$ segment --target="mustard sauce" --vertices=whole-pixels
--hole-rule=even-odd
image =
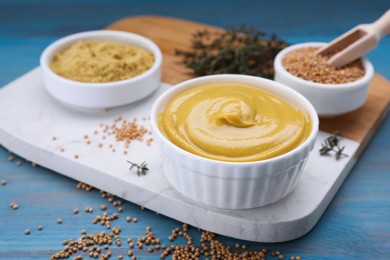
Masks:
[[[307,139],[311,131],[311,122],[308,115],[277,96],[249,85],[229,83],[200,86],[183,92],[173,98],[168,104],[163,112],[159,115],[158,126],[161,131],[172,143],[189,152],[210,159],[233,162],[246,162],[263,160],[275,157],[291,151]]]

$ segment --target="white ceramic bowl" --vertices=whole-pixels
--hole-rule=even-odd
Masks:
[[[103,30],[78,33],[62,38],[49,45],[43,52],[40,58],[40,63],[43,73],[44,83],[48,91],[54,98],[71,107],[85,109],[95,109],[115,107],[131,103],[141,99],[147,96],[157,89],[160,83],[161,75],[162,54],[158,46],[150,40],[142,36],[133,33]],[[145,49],[153,53],[155,57],[155,61],[152,67],[143,73],[132,78],[125,80],[103,83],[91,83],[79,82],[67,79],[58,75],[51,70],[49,66],[54,54],[67,48],[74,43],[81,40],[102,41],[125,43]]]
[[[309,42],[290,46],[278,53],[274,61],[275,81],[279,82],[292,88],[299,92],[303,95],[312,103],[320,117],[332,117],[347,113],[357,109],[365,103],[367,96],[370,83],[374,74],[374,69],[371,63],[366,59],[362,59],[365,75],[361,78],[353,82],[342,84],[324,84],[308,81],[295,76],[288,72],[282,65],[282,60],[286,54],[294,50],[305,47],[322,47],[327,43]]]
[[[243,209],[259,207],[277,201],[291,192],[297,183],[310,152],[314,145],[318,131],[319,122],[315,109],[304,97],[297,92],[279,83],[263,78],[241,75],[215,75],[196,78],[176,85],[160,96],[155,102],[152,108],[151,119],[152,131],[159,148],[164,174],[175,189],[187,197],[197,202],[214,207],[228,209]],[[308,113],[312,122],[312,130],[306,141],[293,150],[280,156],[266,160],[251,162],[228,162],[209,159],[195,155],[180,148],[167,139],[160,131],[157,124],[159,114],[163,111],[170,100],[180,92],[199,86],[214,83],[242,83],[263,89],[280,97],[297,107]]]

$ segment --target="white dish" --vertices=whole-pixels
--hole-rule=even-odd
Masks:
[[[172,87],[166,83],[150,96],[139,102],[90,117],[62,107],[49,96],[42,80],[42,70],[37,68],[0,89],[0,143],[9,150],[31,161],[69,177],[106,191],[151,210],[196,227],[223,235],[246,240],[262,242],[280,242],[295,239],[309,232],[316,224],[357,160],[360,143],[344,138],[341,144],[346,146],[344,152],[350,156],[337,161],[331,156],[320,156],[318,151],[321,147],[321,142],[331,134],[320,131],[315,147],[311,153],[297,186],[289,195],[275,203],[258,208],[243,210],[224,210],[208,207],[188,199],[176,191],[170,184],[162,172],[162,162],[155,144],[147,146],[143,143],[134,142],[127,156],[121,154],[122,144],[113,143],[118,152],[114,153],[110,150],[98,148],[98,140],[94,140],[90,146],[85,144],[84,134],[93,132],[100,123],[109,123],[120,114],[125,118],[143,117],[149,115],[152,104],[159,95]],[[137,162],[147,161],[150,170],[147,175],[139,177],[133,172],[129,171],[129,165],[126,160]],[[74,159],[74,153],[81,155],[78,159]],[[59,137],[56,141],[51,140],[53,136]],[[65,152],[61,152],[61,147],[65,148]]]
[[[120,106],[134,102],[146,97],[156,90],[160,83],[161,77],[162,54],[157,45],[150,40],[142,36],[133,33],[104,30],[93,31],[78,33],[59,39],[48,46],[43,52],[40,59],[40,64],[43,71],[43,77],[46,88],[51,95],[56,99],[69,107],[85,110],[103,109],[113,107]],[[54,54],[65,49],[74,43],[81,40],[98,41],[105,41],[125,43],[146,49],[154,54],[155,61],[152,67],[143,73],[132,78],[125,80],[103,83],[91,83],[79,82],[67,79],[58,75],[51,70],[49,66]]]
[[[291,192],[297,184],[303,168],[316,140],[319,122],[314,108],[304,97],[295,91],[276,82],[264,78],[242,75],[213,75],[193,79],[180,83],[160,96],[152,107],[151,118],[152,131],[159,146],[160,156],[164,162],[163,171],[169,181],[175,189],[187,197],[197,202],[214,207],[228,209],[245,209],[263,206],[279,200]],[[279,97],[308,114],[311,122],[311,133],[305,141],[293,150],[279,156],[264,160],[252,162],[227,162],[208,159],[183,150],[171,142],[158,128],[158,116],[165,108],[167,104],[173,97],[186,90],[209,84],[216,83],[236,83],[248,85],[264,90]]]
[[[282,62],[283,59],[286,54],[294,50],[305,47],[322,47],[327,43],[313,42],[309,42],[307,43],[295,44],[284,49],[278,53],[274,61],[275,81],[279,82],[294,89],[306,97],[313,105],[320,117],[332,117],[347,113],[357,109],[365,103],[367,96],[370,83],[374,74],[374,70],[372,64],[366,59],[362,59],[363,66],[365,71],[365,75],[356,81],[343,84],[324,84],[308,81],[295,76],[290,73],[283,67]]]

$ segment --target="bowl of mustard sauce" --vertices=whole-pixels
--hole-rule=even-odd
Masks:
[[[151,115],[152,130],[159,147],[163,171],[168,180],[176,190],[192,200],[208,206],[226,209],[245,209],[263,206],[279,200],[291,192],[297,183],[310,152],[313,148],[318,131],[318,117],[315,110],[309,101],[297,92],[279,83],[264,78],[242,75],[216,75],[197,78],[180,83],[160,96],[153,105]]]

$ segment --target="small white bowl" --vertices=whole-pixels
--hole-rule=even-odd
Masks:
[[[174,188],[185,196],[197,202],[214,207],[228,209],[245,209],[257,207],[272,203],[284,197],[292,191],[297,183],[310,152],[313,148],[318,131],[319,121],[315,110],[308,100],[297,92],[279,83],[264,78],[241,75],[215,75],[196,78],[183,82],[173,87],[161,95],[155,102],[152,108],[151,117],[152,132],[158,145],[162,163],[163,171],[168,180]],[[311,132],[307,140],[291,151],[277,157],[265,160],[252,162],[228,162],[209,159],[193,154],[178,147],[165,137],[158,127],[158,116],[165,108],[168,103],[173,97],[186,90],[200,86],[214,83],[238,83],[250,85],[264,90],[278,96],[287,101],[292,105],[299,108],[308,113],[312,124]]]
[[[142,36],[133,33],[104,30],[98,30],[74,34],[60,39],[49,45],[43,52],[40,58],[40,63],[43,73],[44,84],[49,93],[55,98],[66,105],[74,108],[83,109],[97,109],[115,107],[131,103],[146,97],[158,88],[161,78],[161,73],[162,55],[158,46],[150,40]],[[129,79],[114,82],[96,83],[87,83],[70,80],[58,75],[51,70],[49,66],[52,59],[55,54],[69,47],[75,42],[84,40],[95,41],[106,41],[124,43],[139,47],[147,50],[153,53],[155,58],[153,66],[148,70],[141,74]]]
[[[283,67],[282,62],[285,55],[294,50],[306,47],[322,47],[327,43],[313,42],[309,42],[290,46],[278,53],[274,61],[275,81],[279,82],[294,89],[303,95],[312,103],[320,117],[332,117],[347,113],[357,109],[365,103],[367,96],[370,83],[374,74],[374,69],[372,64],[366,59],[362,58],[362,63],[366,74],[361,78],[353,82],[341,84],[324,84],[308,81],[295,76],[290,73]]]

